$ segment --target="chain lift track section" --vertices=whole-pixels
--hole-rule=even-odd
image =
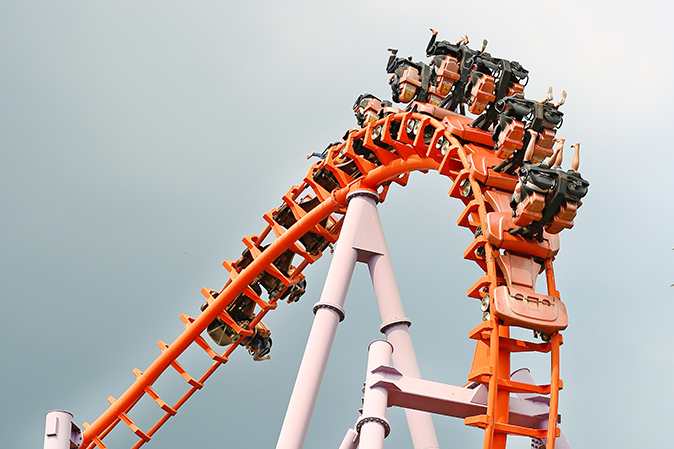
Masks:
[[[122,421],[139,437],[134,449],[141,448],[158,431],[228,358],[237,347],[244,346],[260,361],[266,354],[255,343],[255,338],[269,337],[269,331],[260,320],[283,299],[293,303],[304,291],[303,269],[320,258],[324,250],[338,239],[349,193],[356,190],[371,190],[383,202],[392,183],[406,186],[410,172],[434,170],[454,181],[449,196],[459,198],[466,206],[458,221],[459,226],[468,228],[476,237],[463,256],[477,263],[486,273],[468,291],[468,296],[482,301],[483,321],[470,334],[477,344],[469,381],[482,383],[489,388],[487,414],[466,418],[465,423],[485,430],[484,448],[504,448],[507,434],[526,435],[547,440],[549,449],[553,449],[556,434],[558,394],[562,384],[559,378],[559,347],[562,341],[558,331],[566,327],[566,312],[555,287],[552,261],[559,248],[558,236],[544,232],[542,241],[508,233],[513,227],[509,201],[518,177],[491,169],[502,160],[495,155],[491,133],[470,126],[471,120],[457,113],[446,111],[440,116],[409,112],[392,113],[348,132],[343,142],[327,149],[322,160],[312,165],[302,183],[291,188],[283,197],[281,206],[263,215],[267,224],[261,233],[243,238],[246,248],[238,261],[222,263],[229,272],[229,279],[220,290],[202,289],[207,301],[197,318],[181,315],[186,330],[172,343],[157,342],[162,352],[145,371],[133,370],[137,380],[118,398],[109,398],[110,407],[91,424],[84,423],[82,449],[106,449],[103,439]],[[508,423],[509,393],[549,395],[550,413],[548,429],[530,429]],[[510,354],[522,351],[551,353],[552,377],[549,385],[536,386],[510,380]],[[174,404],[168,405],[151,386],[170,366],[187,381],[188,391]],[[143,431],[131,420],[130,411],[146,393],[165,413],[150,429]],[[196,379],[187,373],[177,359],[192,343],[201,347],[213,361],[209,369]],[[533,343],[509,338],[509,325],[530,328],[543,337],[544,343]],[[541,270],[545,272],[548,289],[547,296],[535,292],[536,277]],[[221,353],[217,352],[202,335],[206,331],[218,343],[228,348]],[[268,291],[268,300],[262,299],[262,286]],[[296,256],[300,261],[296,266],[291,264]]]

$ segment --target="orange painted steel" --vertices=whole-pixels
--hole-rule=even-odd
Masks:
[[[303,279],[302,269],[320,258],[325,247],[338,239],[348,192],[365,189],[375,192],[383,202],[392,183],[406,185],[410,172],[435,170],[454,181],[448,194],[463,201],[466,207],[456,223],[475,234],[475,240],[464,253],[464,258],[475,261],[486,273],[468,290],[468,296],[489,304],[484,319],[469,335],[477,341],[469,380],[486,384],[489,390],[486,415],[465,418],[466,424],[484,428],[484,449],[504,449],[508,433],[546,439],[548,449],[554,449],[554,438],[557,434],[558,393],[562,383],[559,377],[559,347],[562,342],[559,326],[540,327],[541,318],[518,317],[518,324],[538,332],[552,331],[548,342],[536,343],[510,339],[506,315],[498,316],[494,303],[495,292],[531,291],[530,297],[507,295],[506,301],[525,301],[540,307],[561,303],[555,283],[552,262],[559,248],[557,237],[546,233],[543,243],[504,233],[504,223],[508,223],[508,199],[515,186],[516,177],[491,170],[497,161],[489,134],[469,126],[471,120],[454,113],[444,114],[438,118],[414,112],[399,112],[369,123],[366,127],[351,129],[345,141],[330,148],[321,161],[312,165],[302,183],[291,188],[283,197],[282,206],[263,215],[267,224],[262,233],[244,238],[247,249],[239,261],[223,263],[229,272],[229,279],[220,291],[203,289],[209,303],[197,318],[180,315],[186,329],[172,344],[159,343],[162,352],[144,372],[135,369],[136,381],[117,399],[110,398],[111,406],[90,425],[85,423],[82,448],[104,448],[103,438],[122,421],[140,438],[133,448],[140,448],[158,431],[228,358],[231,353],[256,331],[266,313],[275,309],[282,293]],[[530,429],[508,424],[510,392],[528,392],[551,395],[548,429]],[[551,383],[541,386],[510,381],[510,354],[524,351],[551,353]],[[170,367],[176,369],[189,385],[187,392],[173,405],[166,404],[151,386]],[[178,364],[178,357],[194,342],[214,360],[209,369],[197,379],[192,377]],[[135,425],[128,414],[146,393],[165,413],[146,433]],[[237,336],[222,354],[216,352],[201,335],[215,319],[224,322]],[[280,292],[265,302],[251,286],[266,273],[283,284]],[[254,313],[249,321],[239,323],[225,310],[240,298],[251,298]],[[283,274],[274,263],[288,251],[304,260]],[[536,265],[546,272],[548,295],[534,294]],[[269,237],[276,239],[267,246],[262,243]],[[279,219],[282,209],[289,219]],[[247,253],[250,261],[243,262]]]
[[[559,348],[562,336],[557,332],[566,327],[565,310],[555,286],[552,261],[558,249],[557,237],[546,233],[545,243],[534,242],[504,233],[497,235],[490,228],[494,218],[510,215],[509,198],[516,179],[511,182],[506,175],[492,173],[488,165],[482,165],[484,160],[492,158],[492,153],[477,142],[470,144],[456,147],[456,154],[462,165],[449,195],[461,199],[467,207],[456,223],[473,231],[476,238],[464,254],[464,258],[475,261],[485,271],[485,275],[468,290],[468,296],[489,301],[489,309],[492,313],[485,317],[485,321],[471,332],[471,337],[478,340],[469,380],[481,382],[488,386],[488,401],[486,415],[465,418],[465,424],[485,429],[484,449],[505,449],[508,434],[528,436],[547,440],[547,448],[554,449],[557,432],[558,395],[561,384],[559,377]],[[494,302],[495,294],[505,288],[514,291],[521,289],[533,298],[542,298],[565,312],[563,317],[555,317],[552,324],[542,323],[541,317],[521,317],[517,324],[539,331],[551,332],[549,344],[534,344],[509,338],[509,326],[504,325],[505,315],[497,316]],[[509,397],[511,392],[524,392],[550,395],[550,412],[547,430],[523,428],[508,423]],[[523,350],[538,352],[551,352],[551,383],[543,386],[523,384],[510,381],[510,354]],[[512,254],[535,265],[536,258],[542,258],[548,288],[547,295],[534,293],[536,272],[530,285],[517,285],[523,278],[521,273],[514,272],[522,266],[513,267],[509,256],[505,262],[504,256]],[[454,129],[462,129],[459,125],[449,125]],[[501,258],[501,267],[497,262],[497,258]]]
[[[255,277],[265,266],[271,264],[282,251],[296,241],[302,235],[331,213],[335,211],[340,207],[340,203],[335,199],[327,200],[301,220],[295,226],[278,238],[276,242],[235,279],[199,317],[195,319],[175,341],[143,372],[121,397],[114,402],[111,407],[84,431],[84,447],[88,435],[96,435],[109,427],[121,413],[125,413],[142,397],[146,388],[152,385],[157,379],[200,335],[206,328],[218,315]],[[222,357],[228,357],[226,352]],[[200,389],[195,384],[193,388]]]
[[[384,183],[391,180],[400,181],[398,177],[412,171],[433,169],[437,170],[438,164],[434,159],[423,158],[416,154],[409,154],[406,159],[396,159],[386,166],[372,166],[369,172],[357,180],[353,180],[346,186],[335,190],[318,206],[310,211],[282,234],[237,276],[228,283],[213,302],[197,318],[190,321],[185,330],[172,344],[168,345],[158,358],[142,373],[120,398],[114,400],[109,408],[90,425],[85,425],[82,447],[103,447],[101,440],[122,420],[128,422],[125,415],[140,399],[158,378],[191,344],[199,339],[206,328],[255,278],[279,256],[323,220],[346,206],[346,197],[350,191],[364,188],[376,190]],[[148,431],[134,447],[139,447],[150,439],[153,435],[208,378],[227,358],[238,345],[231,346],[216,360],[206,373],[193,383],[187,393]],[[273,306],[259,312],[249,326],[254,327]],[[347,151],[348,156],[357,157],[352,151]],[[129,426],[135,431],[135,425]]]

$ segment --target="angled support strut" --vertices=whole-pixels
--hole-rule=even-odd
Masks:
[[[392,363],[401,371],[410,377],[420,377],[419,370],[409,331],[410,320],[405,317],[387,249],[376,205],[377,195],[369,191],[355,191],[348,196],[349,204],[340,236],[319,302],[314,307],[315,317],[280,434],[276,449],[302,449],[338,325],[345,317],[343,307],[356,262],[364,262],[368,264],[382,320],[381,330],[395,349]],[[415,449],[431,449],[439,447],[430,414],[409,409],[406,413]]]

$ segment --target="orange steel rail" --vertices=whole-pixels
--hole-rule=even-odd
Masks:
[[[231,262],[223,262],[230,272],[230,278],[220,291],[202,290],[210,305],[196,318],[180,315],[186,329],[170,344],[158,342],[162,352],[144,372],[135,369],[136,380],[118,399],[109,398],[111,406],[91,424],[84,423],[82,448],[106,448],[103,440],[121,420],[140,438],[132,448],[142,447],[205,382],[241,343],[243,337],[218,354],[201,335],[216,318],[229,324],[242,337],[250,336],[261,319],[277,306],[278,296],[266,302],[249,287],[264,272],[282,279],[273,264],[288,249],[303,260],[283,280],[286,288],[300,281],[303,268],[321,258],[321,251],[311,253],[299,241],[309,233],[318,234],[333,244],[338,239],[348,193],[358,189],[368,189],[377,193],[381,202],[385,199],[391,183],[406,185],[410,172],[435,170],[455,181],[449,195],[462,200],[467,207],[456,222],[474,232],[475,240],[464,254],[464,258],[475,261],[486,273],[468,291],[468,296],[487,302],[487,310],[494,310],[497,305],[494,301],[500,287],[520,282],[509,271],[512,260],[526,265],[528,260],[544,261],[548,289],[547,302],[560,299],[554,283],[552,261],[558,249],[557,236],[548,236],[545,244],[510,235],[499,238],[492,222],[503,214],[502,199],[512,193],[516,181],[514,176],[496,173],[489,168],[495,158],[489,133],[468,127],[471,120],[452,112],[442,120],[418,113],[400,112],[371,122],[364,128],[351,129],[345,142],[331,148],[324,159],[312,165],[302,183],[291,188],[283,197],[283,206],[288,206],[296,222],[286,229],[275,221],[276,208],[264,215],[267,224],[261,234],[243,238],[253,259],[244,269]],[[485,429],[484,449],[504,449],[508,434],[525,435],[548,440],[548,449],[554,449],[554,436],[558,434],[557,425],[558,392],[561,387],[559,376],[559,347],[563,341],[557,329],[549,333],[550,340],[541,344],[509,339],[509,327],[492,312],[470,334],[477,344],[469,380],[485,383],[489,388],[487,415],[466,418],[466,424]],[[550,417],[548,429],[528,429],[507,423],[510,392],[531,392],[550,395]],[[510,353],[521,351],[551,352],[552,376],[549,386],[528,385],[510,381]],[[190,386],[187,391],[173,406],[164,402],[151,385],[170,367],[176,369]],[[147,431],[139,430],[128,414],[145,393],[165,412],[163,416]],[[214,360],[209,369],[197,379],[191,377],[178,363],[177,358],[194,342]],[[242,294],[255,301],[255,315],[248,325],[239,326],[225,309]],[[303,195],[319,200],[310,211],[301,209]],[[274,238],[268,246],[263,246],[264,240]]]

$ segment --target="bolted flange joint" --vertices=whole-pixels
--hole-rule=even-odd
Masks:
[[[321,303],[319,302],[314,305],[313,309],[313,313],[316,314],[318,310],[322,308],[326,308],[334,311],[338,314],[340,319],[339,321],[342,322],[345,318],[345,311],[340,307],[334,304],[326,303]]]
[[[387,322],[382,324],[379,329],[381,333],[385,333],[387,329],[388,329],[393,326],[400,324],[404,324],[408,327],[410,327],[412,323],[410,319],[406,317],[401,317],[403,318],[395,318]]]
[[[371,422],[375,422],[381,425],[384,429],[385,433],[384,437],[386,438],[390,433],[391,428],[389,423],[386,419],[381,417],[372,416],[370,417],[361,417],[357,422],[355,427],[356,431],[360,436],[361,427],[366,423]]]
[[[352,199],[358,196],[362,196],[369,197],[375,200],[375,203],[379,203],[379,195],[375,192],[371,190],[360,189],[350,192],[347,196],[347,204]]]

